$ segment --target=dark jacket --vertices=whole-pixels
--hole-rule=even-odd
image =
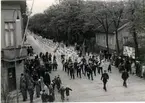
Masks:
[[[101,79],[102,80],[104,81],[102,82],[107,82],[108,78],[109,80],[109,75],[107,73],[103,73]]]
[[[51,82],[49,73],[46,72],[44,78],[44,82],[46,82],[50,84],[50,82]]]
[[[69,91],[72,91],[72,89],[68,87],[67,86],[65,90],[66,92],[66,96],[69,96]]]
[[[129,75],[128,72],[123,72],[122,75],[122,79],[124,80],[128,79]]]
[[[41,97],[42,101],[43,102],[47,102],[48,100],[48,95],[46,93],[42,93]]]

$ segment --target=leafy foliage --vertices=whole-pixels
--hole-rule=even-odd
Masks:
[[[48,8],[42,13],[37,14],[31,17],[29,27],[30,30],[37,34],[37,33],[42,36],[46,38],[54,39],[56,41],[61,42],[61,41],[67,44],[75,44],[75,43],[79,44],[83,44],[84,41],[90,41],[92,37],[95,37],[96,32],[102,32],[106,34],[106,46],[107,44],[109,49],[107,34],[111,31],[114,31],[118,29],[123,20],[128,20],[132,26],[132,24],[136,25],[137,31],[140,31],[144,29],[144,25],[145,23],[142,21],[145,21],[143,14],[145,15],[145,13],[141,13],[142,8],[138,7],[140,6],[135,6],[138,8],[135,14],[135,18],[133,22],[131,14],[132,8],[128,2],[112,2],[106,3],[99,1],[93,1],[73,0],[60,0],[60,4],[53,5]],[[86,43],[91,44],[91,41]],[[136,4],[139,5],[141,4]]]

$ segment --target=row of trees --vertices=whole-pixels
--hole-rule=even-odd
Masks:
[[[72,45],[76,43],[79,44],[93,44],[88,41],[93,39],[91,38],[94,37],[97,32],[104,32],[106,35],[106,45],[108,50],[109,50],[108,37],[109,32],[111,28],[111,25],[113,25],[113,31],[115,31],[117,47],[117,51],[119,54],[120,50],[118,38],[118,29],[124,21],[128,21],[130,25],[130,31],[132,32],[134,40],[137,53],[138,55],[138,49],[137,34],[145,29],[145,20],[144,15],[145,15],[144,11],[145,11],[144,7],[143,2],[136,0],[131,0],[128,2],[123,1],[117,2],[109,2],[93,1],[73,0],[59,0],[61,1],[57,4],[51,6],[42,13],[33,15],[30,20],[29,29],[35,33],[37,33],[44,37],[51,39],[53,39],[58,42],[62,41],[67,44],[71,44]]]

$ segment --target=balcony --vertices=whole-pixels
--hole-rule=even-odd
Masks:
[[[27,47],[21,47],[23,48],[18,47],[20,48],[8,48],[2,49],[2,54],[1,52],[2,55],[1,56],[2,60],[6,61],[11,62],[15,61],[16,58],[16,61],[25,59],[26,57],[27,59]],[[20,53],[20,49],[21,51],[21,56]]]

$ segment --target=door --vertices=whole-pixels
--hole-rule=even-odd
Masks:
[[[15,67],[10,67],[12,68],[8,68],[8,83],[9,91],[17,90],[16,89],[16,80]]]

